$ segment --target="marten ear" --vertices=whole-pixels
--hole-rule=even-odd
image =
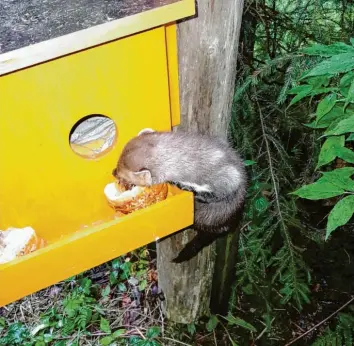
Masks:
[[[112,174],[116,179],[117,177],[117,168],[114,168],[112,172]]]
[[[151,133],[156,132],[152,129],[150,128],[146,128],[142,130],[138,133],[138,137],[139,136],[145,133]]]
[[[132,173],[138,178],[143,185],[148,185],[148,186],[152,185],[152,181],[151,172],[149,170],[145,169],[144,169],[137,172]]]

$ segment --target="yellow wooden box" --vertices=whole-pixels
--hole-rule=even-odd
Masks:
[[[106,184],[112,180],[111,172],[125,143],[142,129],[168,130],[179,123],[178,80],[175,20],[195,14],[194,0],[171,0],[164,4],[123,18],[0,54],[0,229],[30,226],[49,243],[46,247],[16,260],[0,266],[0,307],[32,293],[188,226],[193,223],[193,194],[172,187],[166,200],[122,218],[115,218],[113,210],[108,206],[103,191]],[[95,159],[85,159],[74,153],[69,144],[69,135],[74,123],[89,114],[102,114],[114,120],[118,134],[116,143],[111,151]]]

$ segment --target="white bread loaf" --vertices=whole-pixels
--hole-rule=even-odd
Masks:
[[[22,228],[9,228],[5,231],[0,231],[0,265],[11,261],[21,256],[25,255],[34,251],[44,246],[44,241],[36,235],[35,231],[30,227],[26,227]]]

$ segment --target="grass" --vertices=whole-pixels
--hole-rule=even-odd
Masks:
[[[181,342],[165,339],[164,318],[160,307],[157,286],[157,277],[155,265],[144,247],[135,252],[126,255],[29,296],[4,308],[0,309],[0,345],[45,346],[43,345],[66,346],[91,345],[128,345],[153,346],[173,344],[181,344]]]
[[[249,333],[255,333],[254,327],[240,318],[230,315],[226,318],[209,317],[188,325],[176,324],[166,321],[160,306],[160,299],[155,254],[144,247],[130,253],[31,295],[0,309],[0,345],[17,346],[77,346],[104,345],[117,346],[121,345],[144,346],[183,346],[202,345],[219,346],[238,345],[234,340],[239,338],[240,328]]]

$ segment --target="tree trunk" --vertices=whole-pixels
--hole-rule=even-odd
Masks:
[[[181,119],[180,129],[191,132],[207,133],[226,138],[228,133],[235,82],[238,41],[243,7],[243,0],[200,0],[197,7],[197,17],[183,21],[178,26],[179,81],[180,85]],[[210,298],[214,268],[214,244],[203,249],[198,255],[187,262],[180,264],[170,263],[179,252],[195,235],[194,230],[185,230],[160,241],[157,247],[159,283],[165,297],[163,309],[170,320],[180,323],[189,323],[209,313]]]

